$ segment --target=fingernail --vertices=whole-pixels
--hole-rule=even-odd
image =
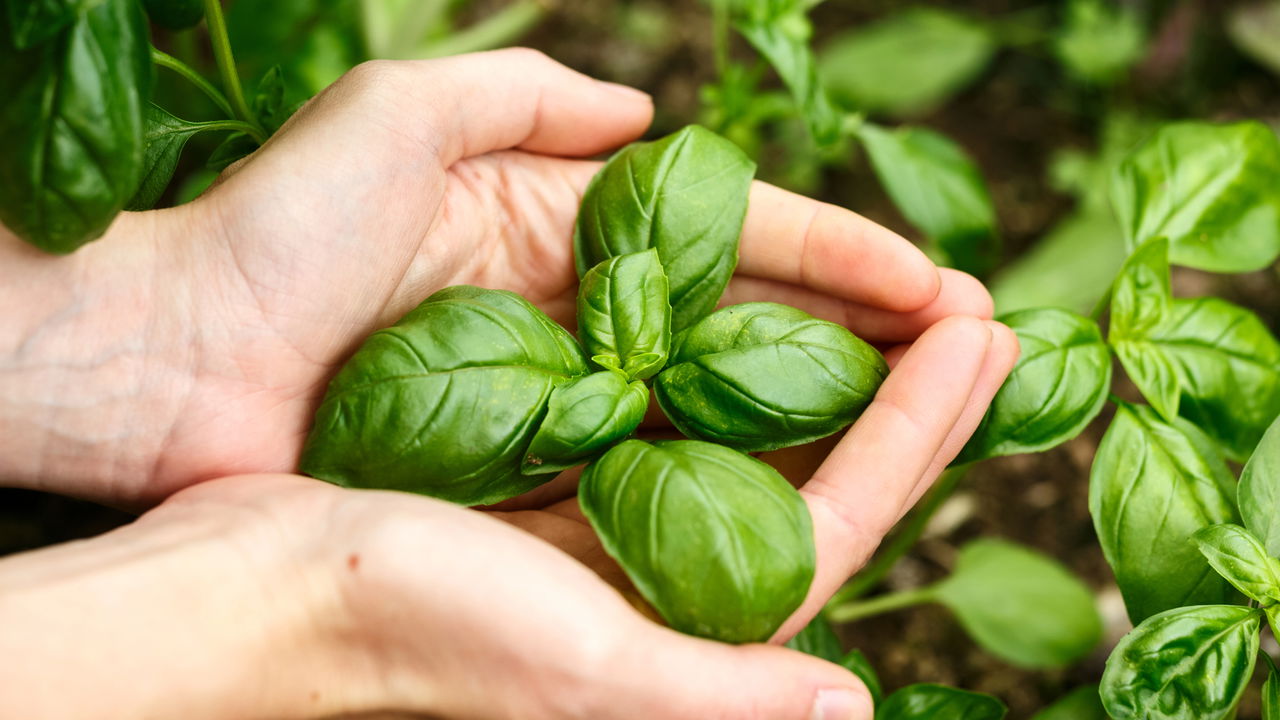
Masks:
[[[642,99],[648,102],[652,102],[652,97],[647,93],[638,89],[622,84],[604,81],[596,81],[602,86],[610,91],[627,97],[630,99]]]
[[[818,691],[809,720],[865,720],[870,717],[870,710],[865,695],[846,689],[830,689]]]

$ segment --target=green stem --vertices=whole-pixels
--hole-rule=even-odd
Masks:
[[[886,594],[869,600],[848,603],[827,609],[825,613],[827,619],[834,623],[846,623],[895,610],[932,602],[936,592],[932,585],[926,587]]]
[[[151,60],[155,65],[170,69],[190,82],[206,95],[213,103],[229,117],[235,116],[225,96],[197,71],[180,60],[153,47],[151,47]]]
[[[543,3],[538,0],[518,0],[500,11],[473,25],[451,34],[446,38],[425,48],[424,52],[416,54],[420,58],[441,57],[491,49],[507,44],[526,32],[539,22],[546,13]]]
[[[245,122],[237,120],[227,119],[229,120],[220,120],[191,123],[191,125],[198,127],[197,132],[210,131],[223,131],[242,132],[253,136],[257,129]]]
[[[828,611],[832,611],[864,595],[883,580],[896,564],[918,541],[935,513],[954,492],[967,471],[966,466],[947,469],[924,496],[916,507],[890,538],[888,542],[865,567],[838,591],[827,604]]]
[[[261,144],[266,140],[267,134],[253,115],[246,101],[237,72],[220,0],[203,0],[206,23],[213,51],[224,89],[230,102],[234,117],[254,127],[256,131],[253,135],[254,139]]]
[[[713,0],[713,26],[714,48],[714,60],[717,73],[723,79],[729,65],[730,27],[728,0]]]

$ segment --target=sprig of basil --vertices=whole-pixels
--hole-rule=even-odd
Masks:
[[[645,380],[658,372],[668,360],[671,338],[671,309],[668,298],[668,283],[656,250],[651,248],[642,252],[615,256],[593,267],[582,279],[577,301],[579,332],[582,343],[593,363],[602,368],[619,370],[632,380]]]
[[[799,7],[780,16],[763,21],[745,18],[735,23],[736,28],[761,55],[765,57],[781,78],[796,102],[813,138],[819,146],[831,146],[840,139],[842,116],[833,103],[818,76],[816,60],[810,47],[812,28],[801,3],[796,3]]]
[[[551,392],[546,415],[530,442],[521,470],[528,475],[557,472],[582,463],[633,433],[642,420],[649,403],[649,391],[642,381],[629,382],[621,373],[606,371],[575,378],[557,386]]]

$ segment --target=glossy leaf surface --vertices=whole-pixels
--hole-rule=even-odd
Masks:
[[[587,461],[633,433],[643,418],[649,403],[649,390],[641,381],[629,382],[619,373],[606,371],[575,378],[559,385],[551,392],[546,415],[532,439],[522,465],[524,474],[539,474],[560,471]]]
[[[1001,702],[992,696],[940,685],[922,683],[906,686],[891,694],[876,709],[875,720],[938,720],[942,718],[949,720],[1000,720],[1004,718],[1007,710]]]
[[[1264,435],[1246,464],[1240,477],[1238,492],[1238,504],[1245,525],[1263,544],[1269,556],[1280,557],[1280,417],[1278,417]]]
[[[612,257],[592,268],[582,279],[577,300],[579,335],[589,357],[600,368],[621,370],[631,380],[645,380],[658,372],[668,360],[671,338],[671,309],[668,299],[668,281],[654,248],[645,251]]]
[[[1121,403],[1093,461],[1090,482],[1090,510],[1103,552],[1115,575],[1130,616],[1135,623],[1164,610],[1188,605],[1232,602],[1235,591],[1208,564],[1192,542],[1192,534],[1207,526],[1236,521],[1234,480],[1220,452],[1209,438],[1181,417],[1169,423],[1150,408]]]
[[[829,435],[850,424],[864,409],[889,371],[881,354],[840,325],[817,319],[797,309],[772,303],[749,303],[723,308],[675,338],[670,364],[657,378],[654,388],[657,401],[678,429],[689,437],[721,443],[745,451],[761,451],[801,444]]]
[[[154,208],[172,179],[182,151],[188,141],[192,136],[205,129],[201,124],[188,122],[174,116],[158,106],[151,104],[148,109],[145,139],[144,171],[137,192],[127,205],[128,210],[144,210]]]
[[[691,126],[654,142],[633,144],[616,153],[587,186],[574,234],[575,259],[579,276],[609,257],[656,248],[669,283],[673,333],[683,330],[713,310],[737,264],[737,251],[755,165],[735,144],[699,126]]]
[[[693,441],[660,441],[653,444],[629,439],[611,449],[583,473],[578,496],[583,511],[599,535],[606,551],[617,560],[642,595],[675,630],[732,643],[764,642],[804,600],[814,574],[815,556],[812,522],[802,497],[786,480],[769,465],[725,447]]]
[[[1054,309],[1032,309],[1001,316],[1001,320],[1017,334],[1021,348],[1021,354],[1012,372],[996,396],[978,428],[962,452],[959,461],[966,462],[1004,455],[1047,450],[1078,435],[1101,410],[1111,384],[1112,366],[1110,353],[1095,322],[1066,310]]]
[[[1212,525],[1199,531],[1193,537],[1199,548],[1215,571],[1239,590],[1265,608],[1280,602],[1280,562],[1270,556],[1260,542],[1242,527],[1232,524]]]
[[[1230,717],[1251,676],[1258,648],[1261,611],[1240,606],[1209,605],[1173,609],[1149,618],[1122,639],[1109,657],[1100,687],[1104,706],[1114,720],[1221,720]]]
[[[515,293],[459,285],[437,292],[393,326],[371,335],[331,382],[303,451],[301,469],[309,475],[347,486],[405,490],[468,505],[492,503],[520,494],[550,478],[521,475],[521,464],[555,387],[587,372],[586,361],[571,335]]]

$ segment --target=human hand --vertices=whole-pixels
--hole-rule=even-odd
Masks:
[[[10,237],[0,237],[0,306],[21,308],[16,326],[0,333],[0,473],[8,482],[143,508],[192,483],[239,472],[291,471],[328,377],[368,333],[391,322],[441,286],[466,283],[518,291],[563,322],[571,322],[575,281],[569,240],[581,192],[599,164],[570,158],[591,155],[633,139],[649,124],[652,108],[644,95],[583,77],[532,51],[510,50],[434,61],[362,64],[302,109],[265,147],[227,173],[207,196],[178,209],[122,216],[106,237],[67,259],[43,256]],[[881,343],[909,342],[938,319],[953,314],[990,315],[990,298],[973,279],[937,269],[908,242],[852,213],[756,183],[742,241],[741,264],[724,301],[776,300],[844,323],[864,338]]]

